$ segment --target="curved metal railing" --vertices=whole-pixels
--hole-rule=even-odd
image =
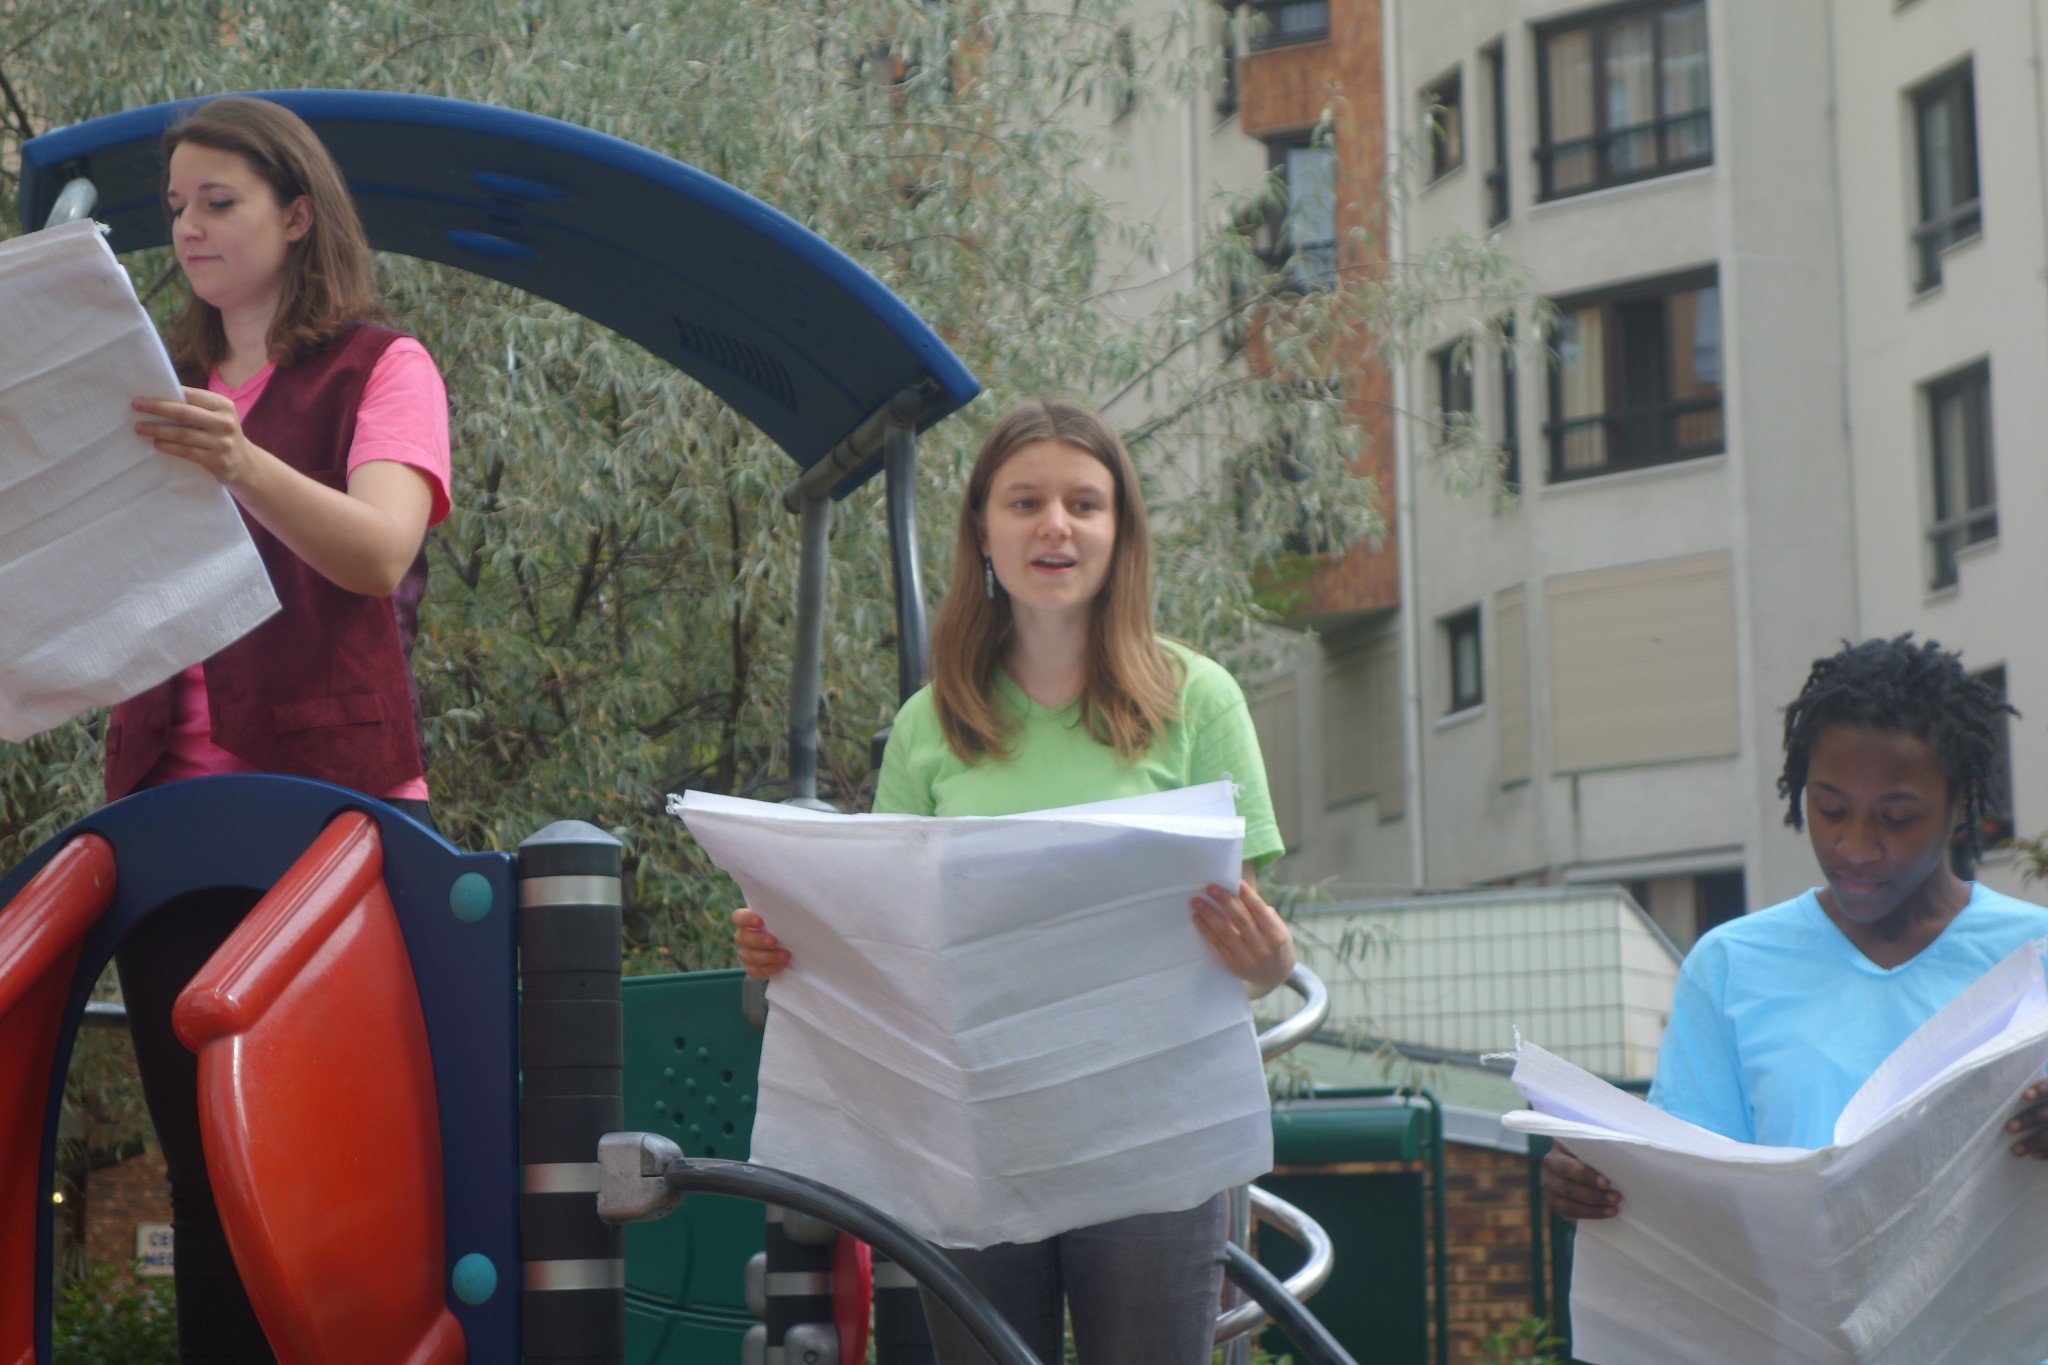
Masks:
[[[1248,1188],[1252,1210],[1256,1218],[1300,1243],[1308,1253],[1304,1265],[1282,1284],[1296,1301],[1304,1301],[1320,1290],[1328,1280],[1334,1265],[1334,1246],[1329,1236],[1317,1223],[1298,1208],[1255,1185]],[[1271,1316],[1256,1301],[1246,1301],[1218,1317],[1215,1339],[1219,1345],[1265,1326]]]
[[[1230,1243],[1248,1256],[1252,1219],[1256,1217],[1301,1243],[1309,1252],[1305,1265],[1282,1286],[1298,1303],[1317,1292],[1327,1280],[1334,1262],[1333,1244],[1322,1228],[1300,1210],[1254,1185],[1232,1192]],[[1302,1008],[1257,1036],[1262,1060],[1271,1061],[1314,1035],[1329,1016],[1330,994],[1321,979],[1304,965],[1296,965],[1285,984],[1303,998]],[[1250,1358],[1248,1335],[1272,1322],[1272,1315],[1254,1298],[1239,1300],[1240,1288],[1233,1274],[1228,1307],[1218,1318],[1214,1340],[1224,1348],[1224,1365],[1244,1365]]]
[[[1262,1060],[1271,1061],[1314,1035],[1326,1020],[1330,1010],[1330,995],[1323,981],[1305,966],[1296,965],[1285,984],[1303,997],[1304,1005],[1295,1014],[1259,1034],[1258,1038]]]

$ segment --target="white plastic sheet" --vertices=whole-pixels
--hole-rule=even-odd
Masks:
[[[131,284],[93,222],[78,222],[0,242],[0,738],[19,741],[91,709],[131,697],[233,642],[279,609],[264,566],[226,491],[201,468],[159,453],[133,430],[135,396],[182,397],[174,370]]]
[[[2012,1156],[2005,1125],[2048,1060],[2048,1001],[2038,943],[2017,951],[1915,1032],[1858,1091],[1837,1121],[1834,1144],[1814,1151],[1736,1143],[1661,1112],[1530,1043],[1519,1046],[1513,1083],[1533,1109],[1507,1115],[1508,1127],[1561,1139],[1623,1192],[1617,1217],[1578,1224],[1571,1306],[1574,1355],[1594,1365],[2029,1365],[2048,1355],[2048,1168]]]
[[[1216,959],[1190,920],[1189,899],[1209,882],[1236,884],[1243,832],[1225,782],[1159,796],[992,819],[825,814],[693,792],[670,803],[715,862],[732,875],[793,958],[772,983],[751,1154],[755,1161],[818,1179],[871,1202],[929,1240],[956,1247],[1021,1242],[1133,1214],[1181,1209],[1271,1169],[1269,1101],[1243,986]]]

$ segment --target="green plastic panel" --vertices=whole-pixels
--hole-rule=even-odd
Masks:
[[[1366,1099],[1320,1098],[1312,1101],[1282,1101],[1274,1107],[1273,1123],[1276,1165],[1319,1165],[1343,1162],[1423,1160],[1428,1154],[1429,1111],[1418,1106],[1378,1103]]]
[[[1356,1359],[1379,1365],[1430,1365],[1425,1181],[1421,1172],[1365,1175],[1267,1176],[1259,1185],[1301,1209],[1329,1232],[1336,1257],[1329,1282],[1306,1305]],[[1305,1253],[1291,1239],[1262,1229],[1257,1246],[1258,1259],[1282,1279],[1300,1268]],[[1269,1328],[1261,1343],[1276,1359],[1293,1352],[1283,1334]]]
[[[1335,1257],[1331,1279],[1306,1305],[1356,1358],[1379,1365],[1431,1365],[1429,1286],[1430,1266],[1427,1168],[1345,1173],[1273,1174],[1257,1183],[1303,1210],[1331,1235]],[[1273,1115],[1276,1166],[1329,1166],[1351,1163],[1428,1163],[1431,1153],[1431,1109],[1389,1098],[1387,1090],[1319,1090],[1313,1099],[1278,1102]],[[1289,1238],[1263,1230],[1256,1245],[1260,1261],[1283,1278],[1299,1268],[1306,1253]],[[1277,1359],[1291,1351],[1283,1335],[1269,1328],[1262,1343]]]
[[[627,1129],[662,1133],[690,1156],[745,1159],[749,1152],[762,1034],[745,1020],[741,1008],[742,973],[737,970],[627,979],[623,984],[625,1031],[624,1105]],[[713,1196],[690,1196],[677,1212],[659,1221],[627,1227],[628,1365],[738,1365],[741,1339],[754,1320],[744,1307],[745,1262],[763,1247],[765,1218],[761,1204]]]

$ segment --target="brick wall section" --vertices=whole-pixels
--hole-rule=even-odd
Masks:
[[[1448,1229],[1450,1360],[1475,1365],[1484,1359],[1479,1348],[1482,1339],[1530,1314],[1532,1304],[1530,1219],[1527,1159],[1523,1155],[1448,1142],[1446,1146],[1446,1218]]]
[[[1240,128],[1251,137],[1271,140],[1314,129],[1327,108],[1333,117],[1340,268],[1348,273],[1369,269],[1380,254],[1382,203],[1379,189],[1385,166],[1381,0],[1330,0],[1330,37],[1325,41],[1294,44],[1246,54],[1240,68]],[[1400,599],[1398,556],[1394,528],[1395,478],[1390,377],[1382,367],[1367,364],[1343,375],[1349,419],[1365,434],[1366,447],[1355,469],[1375,482],[1386,534],[1378,544],[1360,544],[1340,561],[1320,563],[1308,582],[1309,616],[1396,607]],[[1350,242],[1354,228],[1366,231],[1370,243],[1362,248]],[[1366,354],[1369,342],[1361,337],[1357,353]]]
[[[164,1163],[160,1153],[154,1149],[130,1160],[92,1172],[86,1191],[86,1259],[91,1266],[112,1265],[125,1274],[135,1258],[135,1224],[143,1222],[169,1222],[171,1215]]]

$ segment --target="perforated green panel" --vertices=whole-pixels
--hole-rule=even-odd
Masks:
[[[688,1155],[742,1160],[748,1155],[762,1035],[741,1014],[742,973],[733,971],[627,979],[623,991],[626,1036],[624,1092],[626,1127],[666,1135]],[[763,1247],[764,1213],[759,1204],[711,1196],[690,1196],[676,1213],[663,1220],[627,1227],[628,1365],[738,1365],[741,1339],[754,1320],[744,1307],[744,1264]]]

